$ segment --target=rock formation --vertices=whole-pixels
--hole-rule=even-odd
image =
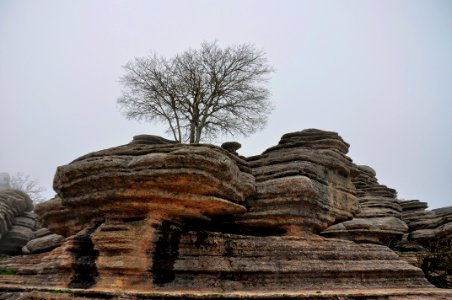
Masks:
[[[408,240],[423,244],[431,242],[438,238],[445,238],[452,239],[452,206],[433,210],[426,210],[427,203],[416,200],[412,200],[410,201],[401,201],[401,203],[403,210],[402,216],[409,226],[410,232],[408,236]]]
[[[337,133],[310,129],[283,135],[278,145],[268,149],[261,155],[249,158],[248,162],[256,179],[256,194],[253,198],[248,200],[249,211],[239,217],[239,222],[248,226],[269,227],[277,227],[285,230],[290,234],[298,232],[308,232],[318,233],[334,223],[352,218],[358,207],[355,189],[351,180],[356,172],[351,160],[346,155],[349,146]]]
[[[58,235],[53,235],[53,240],[44,236],[52,234],[47,229],[41,228],[41,224],[37,215],[32,212],[33,208],[33,203],[29,196],[23,192],[11,189],[7,189],[0,191],[0,254],[15,255],[25,253],[33,253],[52,249],[61,244],[63,237]]]
[[[35,233],[35,238],[24,247],[24,252],[37,253],[0,261],[0,268],[11,270],[16,274],[0,277],[0,287],[37,286],[80,289],[108,295],[114,290],[152,293],[156,298],[167,297],[184,290],[191,297],[201,291],[208,294],[238,292],[255,293],[259,297],[282,291],[300,293],[305,290],[358,289],[362,292],[371,288],[431,288],[420,269],[411,265],[386,246],[386,236],[399,238],[409,230],[404,221],[404,205],[395,199],[395,191],[379,184],[372,168],[355,165],[347,155],[349,146],[337,133],[309,129],[284,135],[278,145],[270,148],[260,155],[244,159],[236,154],[238,143],[228,143],[221,148],[211,145],[190,145],[175,143],[153,136],[136,136],[129,144],[87,154],[57,169],[53,186],[59,196],[37,206],[35,210],[48,230],[42,229]],[[46,253],[47,244],[61,245]],[[427,299],[432,295],[444,295],[435,290]]]
[[[396,191],[383,185],[379,184],[376,178],[376,173],[370,166],[356,166],[359,173],[353,179],[353,183],[356,188],[359,199],[359,205],[360,211],[356,214],[352,220],[346,221],[332,226],[322,232],[322,236],[341,238],[357,242],[372,243],[387,245],[391,244],[402,239],[403,235],[408,232],[408,227],[405,222],[401,220],[401,213],[402,209],[399,202],[396,198]]]
[[[20,191],[11,189],[8,189],[0,191],[0,253],[5,254],[20,254],[22,248],[29,240],[33,238],[34,232],[39,226],[36,215],[31,212],[33,205],[31,199],[24,193]]]

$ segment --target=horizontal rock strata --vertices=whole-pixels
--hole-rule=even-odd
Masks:
[[[418,200],[410,200],[406,201],[399,201],[403,209],[402,217],[409,226],[409,231],[408,240],[424,244],[428,244],[429,242],[433,242],[438,239],[452,239],[452,206],[431,210],[427,210],[427,204]]]
[[[359,171],[359,175],[353,178],[353,182],[357,189],[357,193],[359,196],[359,205],[360,211],[356,214],[352,220],[333,225],[321,233],[324,237],[331,237],[340,238],[362,243],[373,243],[385,245],[390,245],[402,239],[404,234],[408,233],[408,226],[402,219],[402,208],[399,201],[396,198],[396,191],[378,183],[375,170],[367,166],[360,165],[356,167]]]
[[[70,164],[58,168],[53,186],[62,199],[63,206],[69,209],[78,219],[78,224],[87,224],[101,215],[110,218],[146,217],[152,210],[154,215],[161,214],[163,218],[175,218],[179,215],[200,218],[218,214],[224,214],[244,211],[243,203],[247,196],[254,192],[254,179],[244,161],[224,150],[215,146],[168,144],[131,144],[89,154],[76,160]]]
[[[24,245],[34,237],[34,231],[40,228],[40,223],[38,222],[37,215],[31,212],[33,208],[32,200],[24,193],[17,190],[8,189],[0,191],[0,253],[13,255],[22,253],[21,250]]]
[[[355,173],[355,169],[350,159],[346,155],[349,146],[337,133],[310,129],[283,135],[278,145],[268,149],[261,155],[249,158],[248,162],[256,179],[256,195],[248,201],[249,211],[238,218],[237,222],[250,226],[280,227],[286,230],[288,235],[297,235],[303,232],[319,232],[335,222],[350,219],[357,210],[357,200],[355,196],[355,189],[351,180]]]
[[[360,245],[352,242],[311,237],[307,238],[289,237],[263,237],[207,232],[189,232],[181,232],[176,248],[171,248],[167,251],[177,251],[178,256],[169,261],[165,269],[166,275],[153,285],[160,289],[179,289],[192,288],[223,291],[238,290],[282,290],[352,288],[429,286],[420,270],[399,259],[396,253],[383,246],[366,244]]]
[[[232,292],[242,293],[240,297],[253,294],[313,290],[323,293],[333,289],[408,288],[431,288],[421,270],[404,261],[393,251],[385,246],[388,238],[399,237],[409,229],[402,219],[406,215],[403,204],[395,198],[396,192],[378,183],[372,168],[355,165],[347,155],[349,145],[335,132],[310,129],[284,135],[278,145],[267,149],[263,154],[244,160],[237,154],[238,142],[223,144],[224,149],[211,145],[186,145],[147,135],[136,136],[130,144],[91,153],[57,169],[53,185],[59,196],[37,206],[35,210],[48,230],[38,230],[23,250],[31,255],[0,260],[0,267],[14,274],[0,277],[0,286],[48,286],[94,293],[140,291],[141,295],[152,292],[163,296],[181,292],[195,293],[198,298],[208,295],[222,296]],[[319,232],[331,232],[331,236],[354,240],[320,237]],[[448,209],[433,214],[448,217]],[[60,245],[49,252],[45,245]]]

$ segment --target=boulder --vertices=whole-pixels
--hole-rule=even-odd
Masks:
[[[174,144],[179,143],[173,140],[169,140],[159,136],[155,135],[141,134],[143,135],[138,135],[134,136],[132,142],[131,140],[130,144],[147,144],[151,145],[156,144]]]
[[[241,148],[241,144],[235,141],[231,141],[229,142],[225,142],[221,145],[221,149],[222,148],[233,154],[238,155],[237,150]]]
[[[35,238],[31,240],[22,248],[22,252],[25,254],[37,253],[46,252],[55,248],[61,245],[64,241],[65,240],[63,236],[56,234],[47,234],[47,235]]]

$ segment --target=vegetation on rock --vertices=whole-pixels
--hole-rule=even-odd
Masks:
[[[203,42],[199,50],[190,49],[169,59],[152,55],[145,57],[135,58],[124,66],[126,73],[121,79],[124,88],[118,102],[122,107],[127,118],[142,120],[165,122],[168,126],[168,132],[172,134],[174,139],[179,142],[198,143],[202,140],[213,139],[219,135],[236,133],[247,135],[263,127],[271,110],[271,106],[268,100],[270,90],[266,87],[267,75],[273,70],[268,64],[263,52],[256,50],[254,46],[247,44],[227,47],[223,49],[218,46],[216,42],[211,43]]]
[[[442,238],[429,242],[427,248],[429,252],[418,255],[421,262],[421,269],[423,270],[426,277],[429,281],[437,287],[442,288],[452,288],[452,239]]]

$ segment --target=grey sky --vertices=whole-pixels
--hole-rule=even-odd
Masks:
[[[38,179],[47,189],[47,196],[52,196],[51,184],[56,167],[89,152],[130,142],[133,135],[144,133],[165,135],[163,126],[126,120],[120,113],[116,104],[120,91],[118,79],[123,72],[121,66],[134,57],[148,54],[151,49],[167,57],[206,41],[218,40],[220,45],[251,43],[266,51],[269,60],[276,70],[270,82],[275,109],[265,130],[248,138],[234,137],[243,144],[239,152],[244,155],[254,155],[277,143],[283,133],[314,127],[338,132],[351,146],[349,154],[356,163],[371,165],[376,171],[380,182],[398,190],[400,198],[428,201],[431,208],[452,205],[452,1],[212,1],[10,1],[0,0],[0,172],[24,172]]]

